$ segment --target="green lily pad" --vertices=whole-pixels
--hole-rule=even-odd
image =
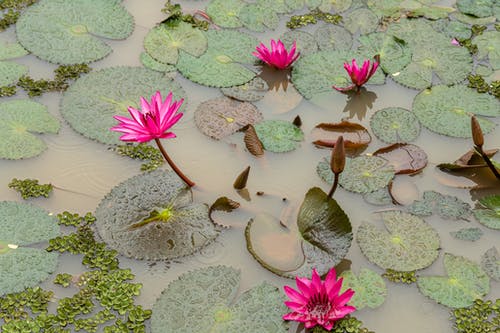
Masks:
[[[266,94],[269,90],[269,87],[265,80],[259,77],[257,77],[246,83],[242,85],[224,88],[221,88],[221,91],[224,95],[240,101],[251,102],[257,101],[262,99]]]
[[[294,65],[292,72],[292,81],[295,87],[305,98],[310,99],[315,95],[323,92],[336,91],[331,87],[334,85],[338,87],[346,87],[351,85],[351,80],[343,66],[346,62],[350,63],[353,59],[362,64],[364,60],[373,58],[374,54],[366,55],[356,51],[330,50],[326,50],[300,57]],[[368,82],[371,84],[384,84],[385,78],[382,71],[377,71]]]
[[[373,205],[384,206],[393,204],[393,199],[389,191],[388,187],[384,187],[375,191],[366,193],[363,195],[363,199],[367,202]]]
[[[448,195],[444,195],[435,191],[425,191],[423,194],[423,199],[414,201],[411,205],[408,206],[408,211],[413,214],[420,216],[429,216],[434,213],[445,219],[461,219],[468,220],[472,213],[470,205],[467,203],[454,196]]]
[[[433,26],[435,29],[444,33],[448,36],[453,38],[464,39],[469,39],[472,35],[471,29],[469,25],[458,21],[453,20],[437,20]]]
[[[241,0],[212,0],[208,5],[206,9],[206,13],[210,16],[211,20],[217,25],[221,27],[230,28],[238,28],[243,26],[239,18],[240,13],[246,3]]]
[[[255,4],[250,3],[245,5],[240,11],[239,18],[242,23],[247,29],[258,32],[264,32],[269,29],[272,30],[276,29],[279,23],[279,18],[278,14],[274,11],[272,7]]]
[[[378,111],[373,114],[370,120],[370,127],[377,138],[386,143],[397,143],[414,141],[420,133],[420,123],[413,113],[403,108],[395,107],[391,107],[389,108],[385,108]]]
[[[492,247],[485,252],[481,258],[481,266],[482,268],[490,278],[496,281],[500,281],[500,254],[496,248],[497,247]]]
[[[282,120],[266,120],[259,123],[255,124],[255,130],[265,149],[274,152],[286,152],[294,150],[300,146],[300,142],[304,140],[304,134],[301,129],[290,122]]]
[[[246,83],[255,77],[256,73],[243,66],[243,64],[253,64],[256,59],[252,54],[258,44],[258,40],[256,38],[244,33],[233,30],[209,30],[206,34],[208,42],[208,47],[205,53],[199,57],[195,57],[186,53],[181,50],[179,59],[177,63],[177,67],[181,74],[187,78],[199,84],[215,87],[229,87]]]
[[[117,115],[130,116],[127,110],[129,106],[140,108],[140,97],[142,96],[148,99],[158,90],[165,97],[169,91],[173,92],[174,99],[185,98],[185,92],[179,84],[166,76],[162,73],[139,67],[112,67],[97,71],[93,71],[77,80],[64,94],[61,104],[61,114],[74,130],[88,138],[107,144],[121,144],[119,138],[121,134],[108,130],[117,123],[113,116]]]
[[[441,304],[451,308],[458,308],[467,307],[473,304],[474,300],[480,299],[488,293],[490,288],[489,283],[489,278],[483,270],[475,263],[463,257],[445,253],[444,258],[444,266],[448,276],[419,276],[417,279],[417,286],[422,293]]]
[[[86,63],[98,60],[109,54],[113,49],[97,37],[112,39],[125,39],[133,32],[134,26],[133,18],[121,4],[115,1],[99,0],[84,0],[76,1],[54,0],[42,0],[29,7],[22,13],[17,22],[16,27],[17,36],[21,44],[29,51],[42,59],[59,64],[71,64]]]
[[[493,229],[500,230],[500,195],[492,195],[481,198],[479,201],[482,207],[474,209],[473,212],[476,219],[482,224],[489,228]]]
[[[236,269],[224,266],[214,266],[200,269],[183,274],[169,285],[162,293],[153,307],[153,314],[151,320],[151,333],[188,333],[197,332],[226,333],[235,332],[244,333],[269,332],[284,333],[288,331],[287,325],[281,318],[287,309],[284,304],[285,297],[279,289],[265,282],[245,292],[236,298],[239,286],[240,274]]]
[[[459,230],[454,232],[450,232],[451,235],[455,238],[461,240],[472,241],[476,241],[480,239],[483,234],[482,230],[479,228],[472,227],[474,228],[463,228]]]
[[[352,270],[342,272],[343,273],[339,276],[343,278],[341,293],[348,289],[352,289],[355,293],[348,304],[355,307],[359,310],[365,307],[373,308],[377,308],[384,302],[387,295],[387,288],[384,280],[378,273],[366,268],[362,268],[357,277]]]
[[[171,72],[176,71],[176,67],[174,65],[162,63],[158,61],[151,57],[148,53],[144,52],[142,52],[140,56],[140,60],[144,67],[145,67],[152,70],[165,73],[167,72]]]
[[[172,64],[176,64],[178,59],[179,50],[182,50],[193,56],[198,57],[206,51],[207,45],[207,40],[204,34],[200,29],[195,28],[190,24],[185,22],[181,22],[177,25],[173,27],[162,24],[149,31],[144,40],[144,46],[148,54],[156,60],[162,63]]]
[[[477,55],[479,59],[483,58],[488,57],[489,62],[494,71],[500,69],[500,31],[487,31],[482,34],[475,37],[472,41],[472,43],[477,45],[478,49],[478,53]]]
[[[389,165],[387,161],[381,157],[371,156],[362,156],[354,158],[347,158],[345,168],[339,179],[339,184],[346,190],[358,193],[364,193],[371,192],[384,187],[388,185],[393,178],[395,173],[393,166]]]
[[[58,133],[60,126],[59,121],[48,112],[46,107],[39,103],[28,100],[13,100],[0,103],[0,158],[9,159],[19,159],[37,156],[47,148],[46,144],[32,133]]]
[[[402,40],[398,39],[393,36],[382,33],[371,33],[371,34],[360,36],[359,40],[361,44],[360,51],[365,54],[378,54],[380,57],[380,65],[384,72],[391,74],[399,72],[411,62],[411,50],[407,43]]]
[[[29,71],[27,66],[8,61],[2,61],[4,60],[16,58],[24,56],[29,53],[18,43],[7,43],[0,41],[0,87],[7,86],[16,83],[19,78],[24,75]]]
[[[454,12],[455,10],[454,8],[442,6],[432,6],[422,5],[419,7],[410,9],[408,15],[412,17],[423,17],[427,18],[431,20],[435,20],[444,19],[448,17],[450,13]]]
[[[0,60],[4,60],[22,57],[28,54],[30,53],[25,49],[17,42],[13,42],[9,43],[9,42],[0,41]]]
[[[320,0],[316,1],[312,0],[309,0],[308,6],[310,7],[317,8],[322,11],[330,13],[331,12],[341,12],[345,11],[350,8],[351,4],[352,4],[352,0]]]
[[[296,47],[297,51],[302,55],[304,55],[316,52],[318,49],[318,45],[313,35],[307,32],[295,29],[293,30],[288,30],[282,35],[281,35],[280,39],[288,51],[292,46],[294,41],[296,43]]]
[[[450,16],[455,19],[463,23],[469,24],[472,25],[486,25],[494,23],[497,20],[495,16],[490,16],[482,18],[480,18],[462,13],[458,11],[453,13]]]
[[[344,23],[345,28],[353,34],[359,31],[362,34],[367,34],[376,31],[378,27],[379,23],[379,19],[374,12],[367,8],[360,8],[350,12],[350,13],[343,17]]]
[[[456,5],[457,7],[462,13],[470,15],[481,18],[491,16],[493,15],[493,5],[495,4],[495,0],[457,0]]]
[[[191,255],[215,240],[221,229],[210,220],[208,213],[208,206],[204,204],[193,203],[191,190],[186,186],[174,172],[167,172],[160,170],[138,175],[129,179],[114,187],[104,198],[97,207],[95,214],[96,219],[95,226],[101,237],[109,247],[128,257],[153,260],[166,260]]]
[[[423,91],[416,96],[413,102],[413,112],[419,120],[423,126],[434,132],[454,137],[469,138],[472,136],[470,126],[472,115],[476,115],[478,121],[482,129],[483,133],[490,133],[495,127],[495,122],[480,116],[491,117],[500,116],[500,103],[493,95],[479,93],[473,89],[460,85],[448,87],[449,86],[439,85]]]
[[[413,271],[425,268],[429,266],[435,261],[439,254],[440,242],[439,236],[436,230],[419,217],[400,211],[389,211],[381,213],[386,230],[381,230],[375,226],[365,222],[359,226],[356,239],[361,250],[368,260],[384,269],[389,269],[406,272]]]
[[[314,39],[315,39],[320,50],[350,50],[352,46],[353,42],[353,38],[350,32],[344,28],[340,26],[329,24],[324,24],[317,28],[314,34]]]
[[[287,4],[286,5],[286,0],[257,0],[256,4],[260,5],[258,6],[267,7],[271,10],[279,14],[281,14],[290,13],[291,11]]]

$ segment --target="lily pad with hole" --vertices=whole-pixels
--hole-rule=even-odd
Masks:
[[[372,224],[364,222],[359,226],[356,237],[357,242],[360,247],[362,252],[367,258],[371,262],[384,269],[408,272],[425,268],[431,265],[438,257],[440,245],[440,239],[436,230],[419,217],[400,211],[389,211],[380,213],[386,227],[384,231]]]
[[[408,206],[408,211],[413,214],[420,216],[431,216],[433,213],[445,219],[459,219],[468,220],[472,213],[470,205],[457,197],[449,195],[444,195],[435,191],[425,191],[423,194],[423,199],[414,201],[412,204]]]
[[[489,62],[493,69],[494,70],[500,70],[500,31],[487,31],[482,34],[475,37],[472,41],[472,43],[477,45],[478,49],[478,58],[481,59],[488,57]]]
[[[307,32],[300,30],[295,29],[293,30],[287,30],[280,38],[288,51],[293,44],[294,40],[296,43],[296,47],[297,51],[302,55],[304,55],[316,52],[318,49],[318,45],[313,35]]]
[[[377,138],[386,143],[405,143],[414,141],[420,135],[420,123],[413,113],[403,108],[397,107],[390,107],[379,110],[373,114],[370,120],[370,127]]]
[[[319,147],[333,148],[338,138],[342,135],[344,142],[347,155],[355,155],[364,150],[371,141],[371,137],[367,129],[360,124],[345,121],[338,123],[321,123],[315,126],[311,133],[313,144]]]
[[[379,18],[374,12],[367,8],[359,8],[347,14],[343,19],[345,28],[353,34],[357,33],[358,31],[362,34],[367,34],[376,31],[378,27],[379,23]]]
[[[460,240],[471,241],[476,241],[480,239],[483,234],[482,230],[479,228],[474,227],[472,228],[463,228],[457,231],[451,232],[450,233],[453,237]]]
[[[276,29],[279,23],[279,18],[278,14],[274,11],[272,7],[267,6],[257,3],[247,3],[241,10],[239,15],[239,19],[246,28],[253,31],[260,32],[264,32],[268,30],[272,30]]]
[[[352,46],[353,42],[353,38],[351,34],[348,30],[343,27],[335,25],[329,24],[323,24],[317,28],[314,34],[314,38],[320,50],[350,50]]]
[[[414,174],[419,172],[427,166],[428,160],[427,155],[423,149],[413,144],[394,144],[387,147],[380,148],[372,154],[381,157],[387,160],[394,168],[395,174]]]
[[[22,13],[17,22],[16,27],[17,36],[22,46],[41,59],[60,64],[71,64],[86,63],[98,60],[106,56],[112,51],[111,47],[98,37],[109,39],[125,39],[133,32],[134,26],[133,18],[121,4],[115,1],[101,0],[79,0],[75,1],[55,0],[42,0],[29,7]]]
[[[360,51],[365,54],[380,55],[380,65],[382,70],[387,73],[390,74],[398,73],[408,65],[411,61],[412,52],[410,46],[403,40],[393,37],[395,36],[377,32],[366,35],[359,36],[360,46]]]
[[[7,86],[16,83],[19,78],[28,72],[28,67],[24,65],[18,64],[14,62],[8,61],[3,61],[6,60],[21,57],[29,53],[18,43],[7,43],[0,40],[0,87]]]
[[[475,115],[482,129],[483,133],[490,133],[494,128],[496,123],[484,117],[493,117],[500,116],[500,103],[493,95],[479,93],[473,89],[461,85],[451,86],[438,85],[420,92],[415,98],[413,102],[413,112],[419,120],[423,126],[434,132],[445,135],[454,137],[469,138],[472,136],[470,126],[472,115]]]
[[[129,106],[140,109],[140,97],[144,96],[148,100],[156,91],[160,91],[163,97],[166,97],[169,91],[173,92],[174,99],[178,100],[186,97],[185,92],[179,84],[162,73],[139,67],[111,67],[97,71],[93,71],[77,80],[63,95],[60,110],[63,117],[74,130],[88,138],[93,139],[105,144],[120,144],[119,134],[108,129],[117,124],[114,115],[130,116],[127,110]]]
[[[162,63],[172,64],[176,64],[178,59],[179,50],[182,50],[193,56],[198,57],[206,51],[207,45],[207,40],[204,33],[199,29],[195,28],[190,24],[182,21],[177,25],[172,27],[164,24],[154,27],[146,36],[144,40],[144,46],[147,53],[156,60]]]
[[[500,230],[500,195],[492,195],[484,197],[479,200],[480,207],[473,210],[474,215],[477,220],[482,224],[487,227],[493,229]]]
[[[264,147],[265,150],[281,153],[282,152],[286,152],[294,150],[300,146],[300,142],[304,140],[304,134],[301,129],[290,122],[282,120],[265,120],[254,125],[257,134]]]
[[[490,291],[489,278],[479,265],[464,257],[452,255],[454,254],[445,253],[444,258],[444,264],[447,276],[419,276],[417,279],[417,286],[422,293],[443,305],[452,308],[460,308],[467,307],[473,304],[474,300],[483,298]]]
[[[388,161],[383,158],[374,156],[362,156],[354,158],[347,158],[345,168],[339,179],[339,184],[346,190],[358,193],[368,193],[387,186],[393,178],[395,174],[394,167],[388,163]]]
[[[17,159],[28,158],[36,156],[43,152],[47,147],[45,143],[34,134],[43,133],[49,133],[54,134],[58,133],[60,126],[59,121],[47,111],[47,107],[39,103],[29,100],[13,100],[0,103],[0,158],[9,159]]]
[[[148,53],[144,52],[142,52],[140,56],[140,60],[144,67],[145,67],[152,70],[165,73],[167,72],[171,72],[176,71],[176,67],[174,65],[162,63],[158,61],[151,57]]]
[[[111,248],[128,257],[152,260],[168,260],[193,254],[215,240],[221,231],[220,227],[215,225],[209,218],[207,205],[193,202],[191,191],[174,172],[155,171],[138,175],[127,180],[114,187],[102,200],[96,209],[95,215],[96,219],[95,226],[103,241]]]
[[[240,272],[233,268],[225,266],[212,266],[185,273],[176,280],[170,283],[157,300],[153,307],[153,314],[151,320],[151,333],[185,333],[200,332],[222,333],[237,332],[242,333],[269,332],[284,333],[288,331],[288,326],[281,318],[287,309],[283,303],[285,299],[284,294],[277,288],[265,282],[244,292],[237,297],[240,280]]]
[[[383,304],[387,295],[387,288],[384,280],[378,273],[366,268],[362,268],[357,276],[351,270],[343,272],[340,276],[343,280],[341,292],[343,292],[349,288],[353,290],[355,293],[348,304],[355,307],[359,310],[365,307],[376,308]]]
[[[246,3],[241,0],[211,0],[206,9],[206,13],[210,16],[211,20],[217,25],[221,27],[230,28],[238,28],[244,26],[239,19],[240,12]]]
[[[258,40],[254,37],[244,33],[234,30],[209,30],[206,34],[208,42],[208,47],[205,53],[199,57],[195,57],[186,53],[181,50],[177,66],[180,73],[185,77],[197,83],[208,86],[217,87],[229,87],[246,83],[256,76],[255,72],[242,65],[245,64],[253,64],[256,59],[252,54],[258,44]]]
[[[240,101],[248,102],[252,102],[260,100],[264,97],[269,90],[269,87],[265,80],[259,77],[256,77],[249,82],[242,85],[232,86],[234,87],[221,88],[221,91],[224,95]]]
[[[460,11],[461,13],[478,17],[482,18],[484,17],[488,17],[493,15],[493,6],[496,1],[494,0],[457,0],[456,6]]]
[[[483,254],[481,258],[481,266],[482,268],[490,278],[496,281],[500,281],[500,254],[496,248],[497,247],[492,247]]]
[[[252,104],[247,102],[242,102],[226,97],[219,97],[214,99],[206,101],[200,104],[194,114],[194,121],[199,130],[204,134],[215,139],[219,140],[236,132],[249,124],[253,125],[263,120],[263,117],[259,110]]]

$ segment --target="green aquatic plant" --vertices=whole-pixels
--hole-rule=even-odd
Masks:
[[[7,97],[15,95],[17,91],[16,88],[16,86],[4,86],[0,87],[0,97]]]
[[[44,313],[47,312],[48,306],[54,295],[53,291],[46,291],[39,287],[32,287],[20,292],[7,294],[1,297],[0,298],[0,320],[2,320],[6,323],[21,319],[28,318],[30,314]]]
[[[95,217],[91,214],[93,213],[87,212],[83,217],[76,213],[71,213],[67,211],[65,211],[62,213],[57,214],[58,222],[60,225],[77,227],[81,225],[89,225],[95,222]]]
[[[167,0],[163,7],[161,11],[167,15],[167,18],[160,23],[172,27],[180,26],[181,22],[190,23],[192,27],[195,28],[206,31],[210,25],[210,21],[202,20],[198,19],[193,15],[184,13],[180,4],[172,4],[170,0]]]
[[[13,189],[19,192],[23,199],[34,198],[42,196],[47,198],[53,189],[53,185],[49,183],[50,184],[39,184],[39,181],[36,179],[27,179],[21,180],[14,178],[8,185],[8,187]]]
[[[300,15],[293,15],[290,19],[286,24],[287,28],[291,29],[295,29],[301,27],[306,26],[310,24],[315,24],[319,21],[323,21],[326,23],[334,24],[335,25],[339,24],[342,20],[342,16],[338,14],[332,14],[328,12],[324,12],[316,8],[306,14]]]
[[[416,271],[397,271],[392,269],[388,269],[381,275],[384,277],[388,279],[389,281],[397,283],[402,283],[409,284],[417,282]]]
[[[0,20],[0,32],[7,29],[11,25],[16,23],[23,10],[37,2],[39,0],[2,0],[0,3],[0,13],[2,14],[2,18]]]
[[[476,299],[471,306],[456,309],[451,312],[452,317],[450,318],[453,323],[453,327],[457,333],[496,333],[500,328],[500,298],[495,301],[488,300]]]
[[[147,144],[139,144],[135,145],[131,144],[127,144],[123,145],[118,145],[111,148],[114,151],[123,156],[127,156],[133,159],[139,159],[148,162],[141,164],[140,171],[151,171],[155,170],[165,163],[160,151],[156,148]]]
[[[54,284],[58,284],[65,288],[70,286],[71,283],[73,278],[73,275],[66,273],[60,273],[59,275],[58,273],[54,279]]]
[[[375,333],[364,327],[362,321],[361,321],[353,316],[348,315],[338,321],[337,321],[332,329],[327,331],[323,328],[318,326],[312,329],[311,333],[325,333],[329,332],[334,333]]]

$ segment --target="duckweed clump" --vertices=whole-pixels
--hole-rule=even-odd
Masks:
[[[13,189],[19,192],[23,199],[34,198],[42,196],[47,198],[53,189],[53,184],[39,184],[39,181],[36,179],[27,179],[21,180],[14,178],[8,185],[8,187]]]
[[[73,277],[71,274],[65,273],[61,273],[63,274],[57,274],[53,282],[54,284],[58,284],[65,288],[70,286]]]
[[[181,22],[185,22],[191,24],[195,28],[206,31],[208,30],[210,25],[208,21],[200,20],[189,14],[184,14],[180,5],[178,4],[171,4],[169,0],[165,4],[163,9],[161,11],[168,16],[164,21],[160,22],[170,27],[175,27]]]
[[[469,307],[456,309],[451,312],[452,316],[451,320],[454,322],[454,328],[457,333],[496,333],[500,331],[500,299],[498,299],[494,302],[490,300],[485,301],[477,298],[472,306]]]
[[[141,165],[141,171],[151,171],[155,170],[163,164],[165,163],[160,151],[156,148],[147,144],[143,144],[133,145],[129,144],[127,145],[118,145],[112,149],[120,155],[129,157],[133,159],[137,159],[148,162]]]
[[[326,332],[341,333],[375,333],[371,331],[364,327],[362,328],[363,322],[352,316],[348,315],[336,322],[334,326],[330,331],[326,331],[325,329],[320,326],[313,327],[312,333],[322,333]]]
[[[0,97],[7,97],[15,95],[17,91],[15,86],[2,86],[4,87],[0,87]]]
[[[47,312],[48,303],[54,295],[52,291],[46,291],[39,287],[35,287],[33,288],[28,288],[21,292],[17,293],[7,294],[0,298],[0,317],[5,323],[9,323],[9,322],[28,318],[30,313],[43,313]],[[5,326],[1,328],[5,330]]]
[[[16,23],[22,11],[29,6],[37,2],[39,0],[2,0],[0,3],[0,13],[4,14],[0,20],[0,32],[7,29],[11,25]]]
[[[472,76],[472,74],[468,76],[468,82],[469,80],[468,87],[470,87],[475,89],[480,93],[488,93],[498,98],[500,98],[500,81],[494,81],[490,84],[488,84],[482,76],[477,74]]]
[[[300,15],[293,15],[290,19],[286,24],[287,28],[294,29],[301,27],[311,24],[316,24],[320,20],[332,24],[339,24],[342,20],[342,16],[335,14],[331,14],[326,12],[322,12],[320,9],[315,9],[310,12],[306,14]]]
[[[417,279],[416,276],[416,272],[414,271],[406,272],[396,271],[391,269],[387,269],[385,273],[381,275],[386,278],[390,281],[397,283],[403,283],[408,284],[415,283]]]
[[[75,213],[73,214],[69,212],[65,211],[63,213],[59,213],[57,216],[58,220],[59,220],[58,224],[68,226],[72,226],[77,227],[82,224],[86,224],[89,225],[95,222],[96,218],[90,212],[86,213],[86,215],[82,217],[79,214]]]

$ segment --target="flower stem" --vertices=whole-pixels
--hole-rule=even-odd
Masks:
[[[166,152],[159,139],[160,138],[155,138],[155,141],[160,151],[167,162],[173,170],[189,187],[192,187],[196,184],[193,182],[183,174]]]
[[[338,184],[340,173],[336,173],[335,175],[334,173],[334,182],[331,189],[330,190],[327,197],[332,198],[335,191],[338,185]]]
[[[478,152],[486,163],[497,179],[500,179],[500,174],[489,158],[483,150],[482,147],[476,145],[475,147]]]

